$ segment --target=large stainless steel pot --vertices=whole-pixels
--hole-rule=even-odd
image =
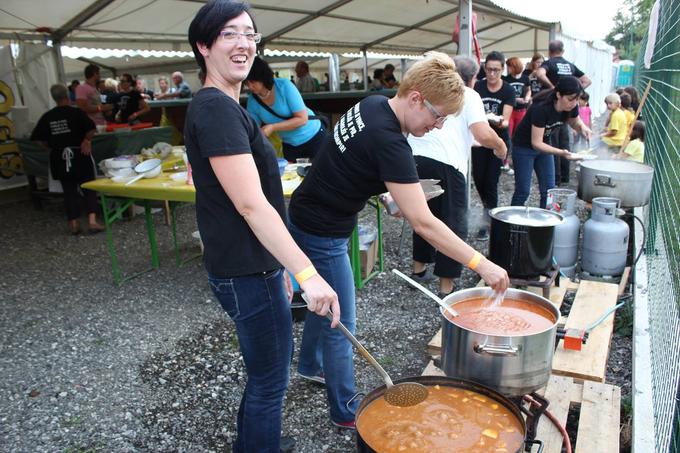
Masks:
[[[563,216],[555,212],[532,207],[514,206],[496,208],[490,211],[491,221],[489,253],[489,259],[506,270],[510,277],[521,278],[530,278],[539,276],[547,272],[552,268],[553,258],[554,228],[563,222]]]
[[[526,425],[524,417],[517,406],[510,400],[496,391],[480,384],[461,379],[446,377],[432,376],[406,377],[395,381],[395,383],[404,382],[416,382],[428,386],[436,386],[434,385],[453,387],[472,391],[492,399],[506,407],[514,416],[521,426],[526,439]],[[384,385],[368,393],[362,401],[357,409],[355,419],[359,420],[361,414],[368,406],[372,402],[383,395],[386,389]],[[360,453],[380,453],[373,449],[366,443],[362,437],[361,426],[357,426],[357,451]],[[525,442],[525,444],[541,444],[538,452],[542,451],[542,444],[536,440],[532,442]],[[518,453],[524,449],[522,447],[515,452]]]
[[[649,203],[653,179],[654,169],[647,165],[637,162],[622,160],[599,160],[582,161],[580,165],[578,192],[578,198],[590,203],[594,197],[613,197],[621,200],[621,207],[628,208],[643,206]]]
[[[450,321],[442,314],[442,368],[447,376],[476,381],[507,395],[522,395],[530,393],[546,385],[550,377],[557,327],[560,317],[559,310],[547,299],[527,291],[515,289],[508,289],[505,298],[520,299],[529,303],[537,304],[549,311],[554,317],[554,322],[550,328],[542,332],[531,335],[514,335],[502,336],[488,335],[463,328]],[[445,298],[444,302],[453,306],[462,301],[473,298],[487,298],[493,295],[493,289],[486,287],[480,287],[458,291]]]

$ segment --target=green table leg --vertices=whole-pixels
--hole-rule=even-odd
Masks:
[[[373,271],[365,278],[361,278],[361,264],[359,244],[358,225],[354,230],[350,238],[350,261],[354,279],[355,287],[358,289],[364,288],[365,284],[384,270],[384,261],[382,237],[383,230],[382,225],[382,216],[381,205],[375,196],[373,200],[369,200],[368,204],[376,209],[376,218],[378,234],[377,233],[378,249],[378,259]]]
[[[147,230],[150,246],[152,267],[158,270],[159,266],[159,262],[155,232],[151,210],[150,201],[148,200],[144,200],[144,205],[146,222]]]
[[[350,261],[354,279],[355,287],[360,290],[363,286],[363,282],[361,276],[360,252],[359,248],[359,244],[358,225],[357,225],[351,235],[350,240]]]

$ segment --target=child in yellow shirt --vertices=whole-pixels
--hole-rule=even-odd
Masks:
[[[619,95],[615,93],[613,93],[606,96],[605,101],[607,108],[610,112],[610,115],[607,132],[602,135],[602,141],[611,148],[616,148],[621,146],[627,133],[625,114],[621,108],[621,101]]]
[[[626,118],[626,127],[627,125],[626,131],[631,130],[633,122],[635,117],[635,113],[631,107],[632,101],[631,97],[628,93],[624,92],[620,94],[621,106]]]
[[[611,157],[615,159],[624,159],[644,163],[644,150],[645,128],[645,123],[642,121],[636,121],[631,132],[631,141],[621,153],[615,154]]]

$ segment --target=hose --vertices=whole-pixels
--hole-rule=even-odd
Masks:
[[[621,217],[632,217],[639,222],[642,229],[642,234],[643,234],[641,246],[637,256],[633,261],[632,266],[635,267],[643,252],[645,248],[647,237],[646,229],[643,221],[639,217],[635,215],[630,213],[626,213]]]
[[[561,425],[559,421],[551,412],[546,409],[544,413],[548,418],[560,432],[562,435],[564,440],[564,444],[566,449],[566,453],[572,453],[572,448],[570,440],[565,428]],[[540,408],[540,404],[529,395],[524,395],[522,399]]]

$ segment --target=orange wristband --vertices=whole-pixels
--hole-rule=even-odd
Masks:
[[[295,275],[294,277],[298,284],[302,284],[302,283],[315,275],[317,275],[317,271],[312,264]]]
[[[474,270],[476,269],[480,262],[482,258],[482,254],[476,251],[475,251],[474,255],[466,265],[469,269]]]

